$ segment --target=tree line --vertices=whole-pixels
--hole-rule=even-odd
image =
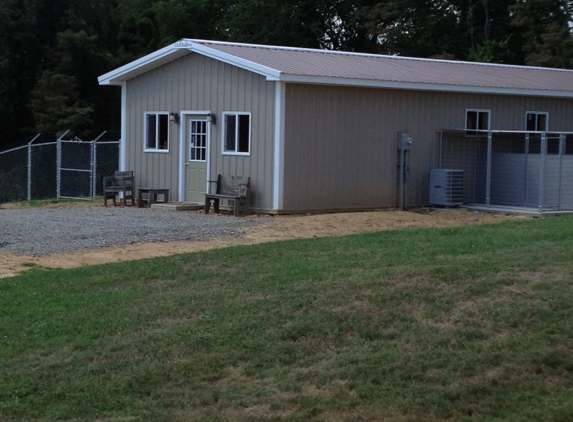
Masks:
[[[142,0],[0,0],[0,109],[1,123],[0,147],[32,133],[57,131],[68,127],[78,136],[89,137],[105,129],[117,130],[119,126],[119,89],[98,86],[97,76],[182,38],[193,38],[433,58],[566,68],[573,68],[572,1],[557,0]]]

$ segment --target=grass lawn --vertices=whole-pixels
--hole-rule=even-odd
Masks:
[[[407,230],[334,238],[281,242],[65,271],[34,269],[17,277],[0,280],[0,421],[371,421],[573,421],[573,217],[552,218],[461,228]]]

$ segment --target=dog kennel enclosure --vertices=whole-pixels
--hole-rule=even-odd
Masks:
[[[520,211],[528,211],[536,213],[556,213],[573,211],[573,133],[567,132],[494,131],[438,130],[440,149],[439,169],[463,169],[463,205],[491,208],[516,208]]]

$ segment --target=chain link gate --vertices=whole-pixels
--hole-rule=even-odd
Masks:
[[[108,160],[104,160],[103,166],[98,166],[98,146],[108,150],[110,146],[118,148],[119,141],[109,141],[111,135],[112,139],[117,138],[105,131],[92,141],[84,141],[77,137],[70,140],[64,140],[62,136],[58,141],[57,152],[58,150],[57,165],[58,170],[57,179],[57,199],[95,200],[98,193],[98,181],[102,176],[98,177],[99,174],[110,174],[117,169],[118,160],[113,160],[113,165],[109,165]],[[105,168],[110,167],[110,171]],[[117,153],[112,155],[118,156]]]
[[[57,199],[93,200],[95,197],[95,190],[93,185],[95,158],[94,154],[95,146],[95,141],[84,141],[77,137],[70,140],[58,139],[57,150]]]

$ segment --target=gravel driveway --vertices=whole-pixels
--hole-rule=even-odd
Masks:
[[[139,242],[194,241],[212,239],[218,237],[241,237],[245,228],[259,223],[241,218],[227,217],[189,212],[177,212],[151,209],[115,207],[111,208],[94,207],[90,208],[50,208],[28,209],[0,209],[0,252],[7,252],[24,255],[45,255],[78,251],[84,249],[97,249],[101,247],[118,246]]]

